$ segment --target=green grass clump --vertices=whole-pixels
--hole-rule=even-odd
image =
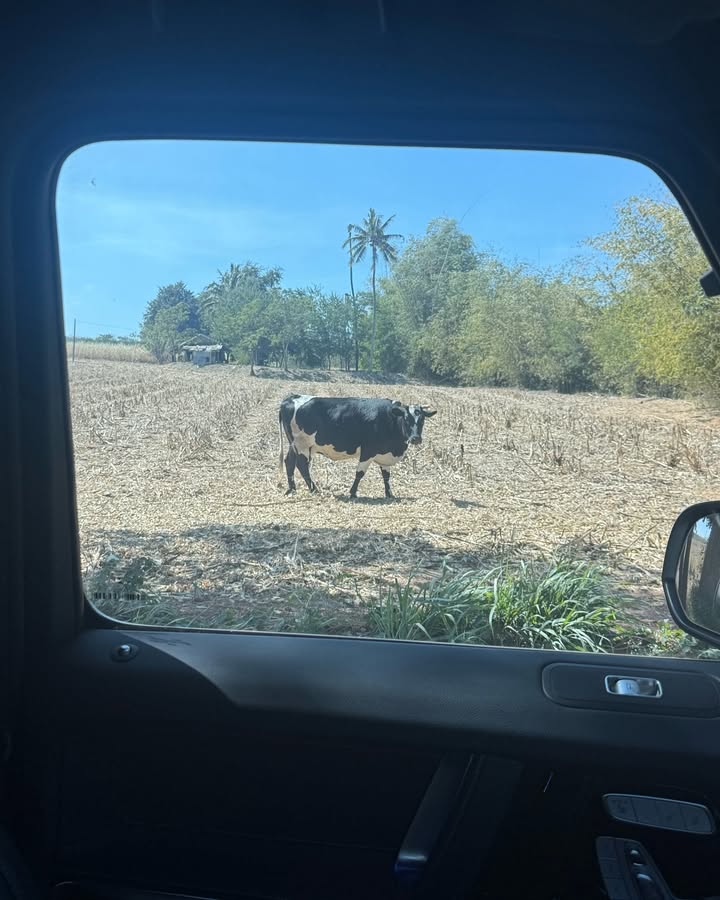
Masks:
[[[597,567],[581,562],[563,560],[540,564],[522,563],[454,574],[446,571],[439,579],[422,586],[413,586],[411,579],[403,585],[397,583],[372,604],[368,612],[369,629],[374,636],[408,640],[425,640],[505,646],[595,652],[612,651],[618,612],[611,606],[605,578]]]

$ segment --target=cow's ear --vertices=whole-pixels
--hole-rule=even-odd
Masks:
[[[428,418],[432,417],[437,414],[437,410],[429,409],[427,409],[423,407],[422,410],[425,417]]]
[[[391,410],[391,414],[398,416],[405,416],[405,409],[399,401],[395,401],[392,406]]]

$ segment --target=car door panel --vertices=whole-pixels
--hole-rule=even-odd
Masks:
[[[404,20],[422,31],[421,13],[388,15],[389,28],[347,29],[328,40],[315,16],[303,34],[315,42],[306,54],[294,25],[279,36],[275,9],[249,39],[247,10],[238,8],[239,29],[222,15],[194,12],[188,35],[165,30],[170,4],[132,3],[109,24],[98,19],[98,4],[35,9],[10,34],[4,112],[10,127],[0,149],[2,374],[7,484],[3,514],[14,526],[4,545],[2,663],[10,670],[2,687],[3,754],[9,756],[7,814],[30,857],[67,900],[149,900],[148,889],[222,898],[378,898],[404,895],[591,898],[599,883],[593,848],[597,834],[636,837],[648,847],[679,897],[719,892],[719,836],[690,836],[614,822],[602,806],[603,793],[628,792],[720,805],[716,759],[720,726],[711,701],[700,715],[657,714],[643,699],[604,698],[599,710],[582,695],[556,704],[542,687],[552,664],[593,665],[608,673],[717,680],[717,663],[278,635],[179,633],[116,629],[83,613],[53,190],[64,155],[83,143],[113,138],[258,138],[591,150],[645,160],[667,175],[716,266],[720,234],[717,116],[713,114],[715,28],[703,25],[670,51],[653,40],[624,52],[607,46],[501,41],[484,20],[467,26],[461,47],[439,28],[453,17],[438,5],[424,43],[394,31]],[[472,772],[432,824],[429,857],[414,885],[398,877],[396,861],[444,759],[456,752],[468,756]],[[128,641],[141,649],[125,662],[112,657],[114,649]],[[265,52],[266,30],[280,53]]]
[[[669,866],[665,877],[685,887],[687,859],[708,860],[720,846],[717,836],[700,838],[618,823],[609,818],[601,802],[604,793],[628,791],[716,805],[720,795],[711,774],[720,721],[717,717],[649,713],[638,717],[620,696],[618,711],[558,705],[543,690],[543,675],[551,665],[653,675],[665,680],[693,676],[716,686],[713,662],[603,657],[524,650],[265,634],[89,629],[65,648],[51,675],[52,692],[47,711],[54,737],[40,754],[46,776],[37,798],[57,796],[54,812],[45,811],[44,825],[25,823],[44,848],[56,881],[185,892],[207,896],[338,897],[385,897],[449,887],[454,878],[458,897],[479,883],[499,897],[526,889],[530,872],[539,897],[559,882],[594,883],[593,839],[599,833],[647,839],[659,863],[681,852],[686,864]],[[397,858],[442,762],[457,753],[472,761],[474,775],[445,798],[443,810],[429,823],[428,858],[407,885]],[[126,643],[138,649],[127,661],[118,661],[116,648]],[[512,866],[512,853],[527,859],[527,864]],[[679,747],[687,764],[678,772]]]
[[[720,737],[720,717],[701,707],[698,716],[658,713],[653,699],[616,697],[617,708],[571,710],[550,699],[543,689],[543,674],[549,665],[577,665],[578,681],[589,666],[597,669],[596,684],[602,684],[606,672],[646,673],[668,679],[699,679],[709,698],[718,690],[715,661],[644,658],[427,643],[247,633],[87,630],[66,649],[53,680],[63,690],[52,706],[68,718],[91,716],[94,724],[100,716],[126,710],[134,717],[184,722],[194,709],[215,720],[237,721],[241,716],[260,719],[269,727],[310,727],[311,731],[399,739],[421,734],[422,740],[444,748],[449,743],[504,755],[557,760],[606,759],[611,752],[644,753],[661,763],[664,751],[675,753],[678,746],[697,759],[713,755],[714,741]],[[139,653],[126,663],[113,661],[112,650],[124,642],[138,645]],[[83,708],[74,708],[66,699],[84,694]],[[634,712],[638,707],[648,712],[639,720]],[[675,745],[668,746],[669,733]]]

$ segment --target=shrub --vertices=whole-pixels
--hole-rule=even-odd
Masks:
[[[605,579],[599,569],[586,563],[562,560],[549,563],[501,566],[487,571],[473,570],[457,574],[446,571],[439,579],[417,588],[410,579],[405,585],[397,583],[372,604],[368,612],[369,630],[375,636],[399,639],[429,640],[562,650],[578,650],[592,652],[610,652],[616,634],[617,612],[611,605]]]

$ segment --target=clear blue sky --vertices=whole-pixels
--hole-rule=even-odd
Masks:
[[[657,193],[661,188],[658,176],[638,163],[608,157],[534,152],[243,143],[146,141],[94,144],[74,152],[61,169],[56,203],[67,331],[77,317],[79,336],[109,332],[125,334],[137,329],[146,304],[161,285],[181,280],[197,292],[216,277],[217,270],[250,260],[265,266],[281,266],[286,287],[316,286],[343,293],[348,290],[347,259],[341,247],[349,222],[360,222],[371,205],[384,215],[396,214],[393,230],[406,236],[422,234],[432,217],[457,217],[479,247],[544,268],[557,266],[579,254],[583,240],[612,226],[614,205],[632,194]],[[361,269],[355,285],[362,287],[368,271]]]

